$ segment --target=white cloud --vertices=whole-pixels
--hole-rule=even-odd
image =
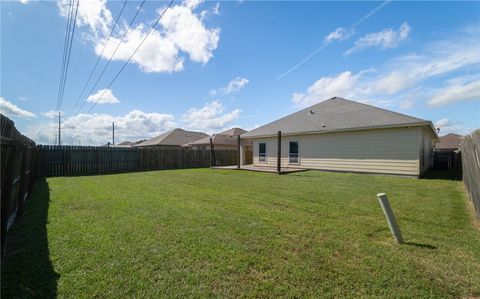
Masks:
[[[227,84],[228,85],[217,90],[213,89],[209,91],[210,96],[213,96],[217,94],[228,94],[232,93],[237,92],[242,89],[245,85],[249,83],[249,80],[245,78],[240,77],[236,77]]]
[[[33,113],[26,110],[24,110],[2,97],[0,97],[0,109],[1,113],[9,117],[32,118],[37,116]]]
[[[335,40],[345,40],[349,38],[354,34],[354,30],[352,29],[348,29],[341,27],[338,28],[330,33],[324,38],[324,42],[327,43],[331,42]]]
[[[58,111],[52,110],[46,112],[40,113],[44,116],[48,118],[54,118],[58,116]]]
[[[357,83],[359,77],[358,75],[354,75],[349,71],[345,71],[333,77],[322,77],[309,87],[305,93],[294,93],[292,99],[293,103],[298,106],[304,107],[305,106],[309,106],[332,97],[337,96],[344,97],[348,96],[350,91]]]
[[[205,104],[203,108],[193,108],[189,109],[187,113],[182,116],[182,120],[187,123],[187,128],[195,130],[204,131],[208,133],[212,133],[218,131],[225,128],[240,116],[241,110],[237,109],[227,113],[223,113],[224,111],[224,106],[218,101],[214,101]]]
[[[439,134],[441,136],[451,133],[457,133],[455,134],[465,135],[472,131],[470,128],[465,127],[462,123],[454,122],[453,122],[447,118],[442,118],[434,123],[434,127],[440,129]]]
[[[28,0],[19,0],[19,2],[21,2],[22,4],[26,4],[30,1]]]
[[[110,11],[107,6],[107,0],[83,0],[79,2],[78,6],[77,21],[77,26],[88,26],[93,34],[92,39],[95,39],[99,37],[104,36],[109,33],[112,23],[112,16]],[[57,2],[58,8],[59,6],[61,16],[68,17],[69,8],[70,2],[69,0],[58,0]]]
[[[89,96],[88,97],[86,101],[89,102],[95,102],[98,104],[115,104],[120,102],[113,94],[112,90],[110,89],[101,89],[96,92],[96,93]]]
[[[355,42],[353,47],[343,54],[348,55],[365,48],[377,47],[381,49],[386,49],[393,48],[397,47],[400,43],[406,39],[411,31],[411,27],[405,21],[398,30],[393,30],[389,28],[383,30],[379,32],[373,33],[368,34],[360,38]]]
[[[442,82],[440,77],[478,67],[480,63],[480,53],[478,49],[478,43],[480,36],[476,30],[460,30],[455,37],[439,41],[428,45],[418,54],[404,55],[393,59],[376,69],[367,70],[356,73],[347,70],[336,75],[321,77],[303,93],[293,93],[292,101],[296,106],[304,107],[335,96],[342,96],[361,101],[392,106],[396,106],[406,109],[415,106],[416,102],[430,100],[430,105],[435,106],[458,101],[478,99],[478,76],[471,76],[466,79]]]
[[[212,13],[215,15],[220,15],[220,2],[217,2],[215,6],[213,8]]]
[[[437,92],[435,96],[430,100],[428,101],[428,105],[433,106],[439,106],[461,101],[475,100],[480,101],[480,80],[479,80],[467,83],[451,85]]]
[[[98,145],[111,142],[112,126],[112,122],[115,122],[115,135],[116,142],[121,142],[126,140],[135,141],[140,139],[153,137],[176,127],[175,118],[172,114],[149,113],[138,110],[133,110],[122,116],[114,116],[106,114],[79,114],[65,119],[62,132],[62,140],[67,144]],[[39,144],[52,143],[53,134],[52,129],[52,124],[49,122],[41,125],[30,126],[25,133]]]
[[[171,72],[180,71],[184,69],[185,54],[192,61],[206,64],[213,56],[213,52],[218,46],[220,32],[218,28],[209,29],[203,22],[201,13],[197,14],[193,10],[203,1],[188,1],[183,4],[176,5],[167,10],[157,26],[151,33],[130,61],[137,64],[144,72]],[[138,46],[149,30],[150,22],[138,24],[129,30],[115,55],[113,60],[126,61]],[[111,37],[102,56],[106,58],[110,58],[128,26],[124,25],[118,32]],[[105,35],[101,38],[93,38],[96,54],[100,55],[106,41]],[[162,13],[164,9],[158,9],[157,15]]]

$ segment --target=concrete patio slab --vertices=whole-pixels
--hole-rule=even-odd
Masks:
[[[250,171],[261,172],[273,173],[277,173],[277,168],[275,167],[265,166],[243,165],[242,165],[240,169],[238,169],[236,165],[233,165],[229,166],[215,166],[210,168],[217,169],[244,170]],[[280,174],[285,174],[299,172],[306,171],[309,169],[294,168],[286,167],[282,167],[281,170]]]

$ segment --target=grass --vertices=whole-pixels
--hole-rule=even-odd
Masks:
[[[442,179],[421,179],[330,173],[312,171],[280,176],[271,174],[229,170],[194,169],[97,176],[50,178],[39,183],[27,205],[24,215],[14,224],[7,243],[8,253],[2,266],[2,297],[151,297],[443,297],[480,297],[480,232],[474,226],[468,210],[461,182]],[[395,245],[376,197],[378,192],[387,192],[407,244],[401,246]]]

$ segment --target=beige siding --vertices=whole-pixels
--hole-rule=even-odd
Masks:
[[[237,146],[235,145],[214,145],[214,149],[217,150],[237,150]],[[210,145],[192,145],[191,148],[194,149],[201,149],[210,150]]]
[[[432,134],[424,128],[418,128],[419,152],[420,161],[419,159],[420,174],[424,173],[427,170],[432,166],[433,162],[433,149],[434,143]]]
[[[383,129],[309,135],[287,136],[282,136],[282,166],[341,171],[365,172],[410,175],[416,176],[420,174],[419,151],[419,130],[415,128],[399,128],[395,129]],[[277,138],[270,138],[254,139],[254,154],[253,161],[255,165],[264,165],[275,166],[277,153]],[[288,158],[289,146],[289,141],[299,141],[299,164],[289,164]],[[258,151],[260,142],[265,142],[267,147],[267,162],[259,162]]]

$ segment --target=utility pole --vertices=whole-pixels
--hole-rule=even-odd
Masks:
[[[112,145],[115,145],[115,126],[113,121],[112,124]]]
[[[61,113],[62,112],[58,111],[58,145],[61,145]]]

